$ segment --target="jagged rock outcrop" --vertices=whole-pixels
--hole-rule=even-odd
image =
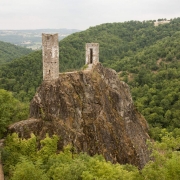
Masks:
[[[146,143],[146,140],[150,138],[147,133],[147,125],[146,121],[140,113],[138,113],[133,104],[132,98],[127,84],[119,80],[119,79],[115,71],[110,69],[104,68],[100,63],[93,66],[92,71],[81,71],[69,73],[63,73],[59,75],[59,79],[51,81],[43,81],[36,94],[31,102],[30,111],[30,119],[13,124],[9,128],[9,132],[18,132],[21,137],[29,137],[31,132],[43,138],[47,132],[50,135],[57,134],[60,138],[58,146],[60,150],[65,145],[70,143],[79,151],[86,152],[91,155],[97,154],[101,154],[108,160],[114,163],[118,162],[123,164],[130,163],[141,168],[146,164],[149,159],[149,155]]]

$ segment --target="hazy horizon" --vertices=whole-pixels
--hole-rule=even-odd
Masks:
[[[23,30],[46,29],[72,29],[83,30],[87,29],[91,26],[99,25],[105,23],[122,22],[134,20],[142,21],[145,20],[156,20],[162,18],[172,19],[180,16],[179,5],[180,7],[180,0],[174,0],[173,1],[167,0],[137,0],[133,1],[127,0],[93,0],[89,1],[85,0],[65,0],[67,1],[59,0],[38,0],[40,1],[30,0],[25,1],[21,0],[0,0],[0,30]]]

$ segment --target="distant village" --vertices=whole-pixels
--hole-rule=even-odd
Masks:
[[[34,49],[32,50],[37,50],[42,48],[42,43],[41,36],[42,38],[42,33],[47,33],[51,34],[58,33],[59,39],[60,40],[69,35],[76,32],[78,32],[81,30],[71,29],[39,29],[35,30],[0,30],[0,41],[8,42],[10,43],[24,47]]]
[[[158,25],[170,23],[170,20],[160,20],[162,21],[158,21],[154,22],[154,26],[158,26]]]

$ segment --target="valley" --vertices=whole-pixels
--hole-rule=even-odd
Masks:
[[[30,49],[35,50],[41,49],[41,45],[42,45],[41,39],[42,33],[48,33],[52,34],[57,33],[59,34],[59,40],[63,39],[64,38],[73,33],[78,32],[81,30],[71,29],[37,29],[35,30],[0,30],[0,41],[8,42],[13,44],[28,48],[32,48]]]
[[[1,44],[1,52],[0,81],[0,138],[6,138],[6,145],[2,152],[2,159],[4,163],[4,169],[5,177],[19,179],[24,176],[36,179],[80,179],[84,180],[91,179],[126,179],[130,180],[161,179],[180,179],[179,169],[180,153],[179,155],[180,143],[180,41],[180,18],[174,18],[167,23],[154,26],[154,21],[131,21],[120,23],[107,23],[91,27],[84,31],[73,33],[59,41],[59,67],[60,77],[57,81],[43,82],[42,61],[42,53],[41,49],[26,52],[18,46],[7,44]],[[90,42],[99,43],[99,63],[97,70],[84,74],[85,64],[85,44]],[[145,149],[140,148],[138,154],[134,151],[140,147],[141,140],[146,141],[151,153],[152,159],[144,166],[145,162],[138,170],[137,163],[139,159],[143,159],[141,155],[145,153]],[[131,164],[124,164],[129,156]],[[121,163],[113,164],[106,159]],[[12,59],[14,51],[18,56]],[[131,140],[138,140],[132,145]],[[119,157],[117,152],[124,152]],[[125,145],[121,145],[121,141],[126,142]],[[71,71],[77,71],[74,73],[66,73]],[[83,152],[89,152],[90,156]],[[144,135],[140,134],[143,129]],[[31,112],[29,117],[29,107]],[[142,121],[137,121],[138,117]],[[125,131],[125,135],[120,134]],[[101,156],[105,154],[105,159]]]

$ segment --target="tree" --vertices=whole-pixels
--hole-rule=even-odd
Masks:
[[[12,180],[49,180],[49,179],[42,169],[37,165],[33,164],[32,161],[29,161],[25,159],[23,159],[22,162],[19,163],[15,166],[13,174]]]
[[[6,127],[11,123],[16,122],[16,121],[26,119],[28,115],[28,107],[27,105],[20,102],[16,99],[13,97],[12,93],[9,92],[5,90],[1,89],[0,90],[0,138],[2,137],[4,132],[6,131]]]

